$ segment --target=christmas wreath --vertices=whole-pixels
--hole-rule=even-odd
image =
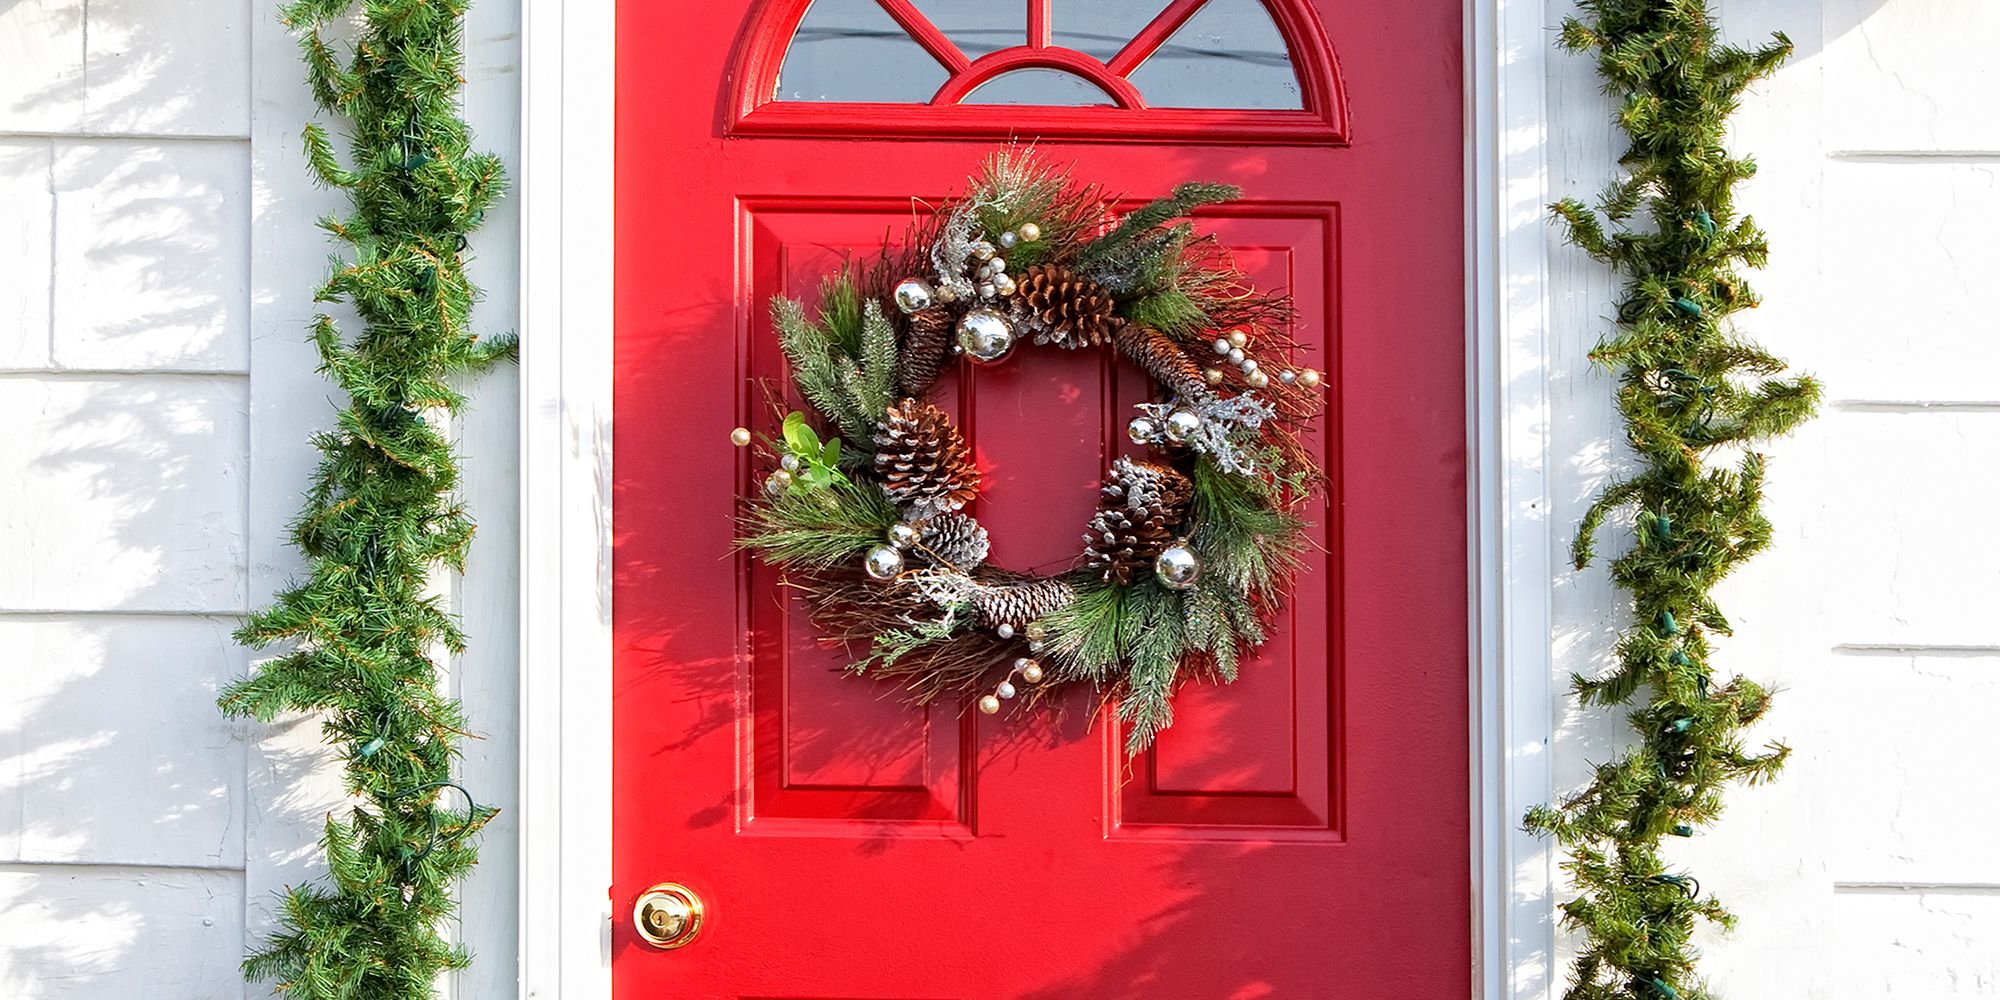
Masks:
[[[1322,484],[1322,474],[1297,435],[1320,410],[1318,371],[1293,365],[1290,298],[1255,290],[1217,240],[1186,221],[1192,210],[1236,197],[1235,187],[1191,182],[1120,217],[1101,187],[1080,184],[1027,150],[992,155],[965,195],[930,213],[868,267],[846,269],[822,283],[816,317],[799,301],[778,296],[771,305],[792,388],[811,412],[774,407],[775,434],[731,433],[737,446],[757,445],[770,470],[746,504],[740,543],[784,571],[828,639],[851,649],[854,673],[899,680],[918,701],[983,692],[974,703],[989,715],[1025,689],[1038,695],[1064,683],[1090,684],[1116,696],[1130,752],[1143,751],[1172,720],[1172,692],[1192,676],[1233,680],[1244,653],[1264,642],[1307,540],[1295,507]],[[1114,349],[1156,380],[1156,401],[1140,404],[1127,432],[1149,457],[1113,460],[1074,568],[1039,577],[987,564],[989,537],[976,518],[981,473],[952,418],[926,397],[954,364],[997,365],[1028,340],[1064,350]]]

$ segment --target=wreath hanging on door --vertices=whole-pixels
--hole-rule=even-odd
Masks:
[[[866,269],[846,269],[822,283],[816,317],[798,300],[776,297],[771,306],[794,392],[811,410],[784,414],[776,434],[731,433],[738,447],[757,443],[768,472],[746,504],[740,543],[784,571],[827,637],[854,652],[853,673],[897,680],[920,702],[972,695],[987,715],[1024,691],[1030,701],[1061,684],[1089,684],[1115,695],[1131,753],[1140,752],[1172,721],[1171,694],[1190,677],[1233,680],[1244,653],[1264,642],[1308,539],[1295,507],[1324,483],[1298,433],[1321,410],[1319,372],[1292,364],[1291,298],[1255,290],[1213,235],[1199,233],[1187,215],[1240,193],[1227,185],[1192,183],[1120,217],[1099,186],[1081,184],[1027,152],[1005,149],[990,158],[965,195],[937,209]],[[990,538],[976,517],[981,472],[948,413],[927,399],[940,376],[953,364],[998,365],[1025,341],[1066,350],[1114,349],[1157,382],[1156,401],[1138,404],[1127,433],[1147,454],[1110,463],[1075,566],[1055,575],[1034,575],[987,564]]]

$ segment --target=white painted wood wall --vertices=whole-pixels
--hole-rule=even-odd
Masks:
[[[283,538],[314,460],[306,438],[333,410],[305,333],[329,249],[312,223],[341,199],[309,185],[297,137],[311,110],[294,44],[268,0],[10,0],[0,5],[0,685],[0,995],[12,999],[265,996],[237,972],[248,942],[267,929],[276,892],[318,870],[314,842],[340,791],[308,721],[268,727],[227,722],[213,708],[217,688],[251,663],[229,632],[301,568]],[[463,425],[469,498],[483,527],[471,558],[479,573],[453,591],[476,642],[450,679],[486,740],[468,747],[463,779],[482,802],[510,808],[515,794],[515,373],[505,369],[481,381]],[[514,817],[505,811],[484,840],[486,864],[464,890],[463,936],[481,960],[449,985],[459,997],[510,996],[514,977]],[[519,135],[518,5],[495,0],[475,4],[468,28],[468,113],[483,146],[515,160]],[[512,203],[502,203],[474,244],[488,330],[514,328],[517,223]]]
[[[308,185],[296,136],[309,111],[291,41],[264,0],[14,0],[0,4],[0,682],[0,997],[261,997],[235,973],[246,941],[268,925],[272,892],[311,874],[319,822],[339,800],[308,721],[268,728],[227,723],[211,709],[216,687],[248,667],[227,633],[299,567],[281,537],[313,460],[303,441],[331,412],[303,335],[324,253],[310,220],[340,202]],[[1725,662],[1784,687],[1767,732],[1799,749],[1784,781],[1738,794],[1721,832],[1686,846],[1687,862],[1743,916],[1741,930],[1708,948],[1718,988],[1732,997],[2000,997],[2000,857],[1987,846],[2000,819],[1985,769],[2000,749],[2000,532],[1989,530],[1986,497],[2000,445],[2000,311],[1990,303],[2000,260],[2000,7],[1987,0],[1724,0],[1725,27],[1741,40],[1782,28],[1800,44],[1798,58],[1748,99],[1735,134],[1764,166],[1744,201],[1774,235],[1773,266],[1755,280],[1768,305],[1745,318],[1751,332],[1828,383],[1823,418],[1771,452],[1776,547],[1729,584],[1725,602],[1741,628]],[[451,679],[487,740],[470,748],[465,777],[482,801],[509,807],[514,787],[514,379],[505,371],[480,383],[464,427],[470,497],[482,523],[473,578],[455,591],[476,641]],[[1615,289],[1597,265],[1561,247],[1553,251],[1551,384],[1558,525],[1569,526],[1621,460],[1607,377],[1585,363]],[[485,839],[486,863],[468,887],[462,932],[478,959],[451,987],[468,999],[512,995],[514,818],[506,813]],[[1596,192],[1616,147],[1588,59],[1555,55],[1550,75],[1551,194]],[[488,0],[473,5],[467,110],[485,146],[513,159],[518,135],[517,4]],[[1618,608],[1600,567],[1555,578],[1557,672],[1597,668]],[[512,326],[515,219],[503,206],[476,242],[490,328]],[[1573,786],[1620,732],[1556,701],[1558,782]]]

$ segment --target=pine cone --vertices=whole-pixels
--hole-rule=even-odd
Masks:
[[[933,404],[909,398],[890,408],[875,432],[875,466],[884,490],[895,503],[925,515],[957,510],[976,497],[980,477],[967,445],[945,413]]]
[[[950,310],[942,306],[931,306],[908,316],[898,364],[899,383],[907,396],[923,398],[952,359],[950,351],[955,319]]]
[[[950,513],[934,517],[923,525],[919,541],[920,553],[961,571],[970,571],[984,562],[990,550],[989,533],[973,518],[964,514]]]
[[[1192,498],[1192,485],[1184,475],[1171,467],[1137,462],[1121,457],[1114,462],[1101,489],[1101,503],[1084,537],[1086,566],[1101,573],[1103,580],[1125,586],[1151,569],[1153,561],[1174,539]]]
[[[1114,314],[1115,301],[1106,289],[1059,264],[1040,264],[1028,267],[1017,280],[1017,301],[1030,327],[1037,329],[1037,343],[1053,343],[1071,349],[1101,345],[1109,341],[1125,322]]]
[[[1199,398],[1208,394],[1209,390],[1199,365],[1171,338],[1149,327],[1127,326],[1116,332],[1116,343],[1121,351],[1156,380],[1169,388],[1175,395],[1188,398]]]
[[[1066,606],[1074,600],[1074,589],[1061,579],[1050,578],[1025,581],[1008,585],[981,588],[972,599],[981,624],[989,626],[1008,624],[1019,628]]]

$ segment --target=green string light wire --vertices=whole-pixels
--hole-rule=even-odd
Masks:
[[[1699,0],[1584,0],[1562,29],[1561,43],[1572,52],[1594,51],[1607,91],[1620,101],[1616,119],[1630,141],[1619,177],[1593,210],[1572,199],[1552,207],[1571,241],[1624,277],[1615,330],[1592,356],[1619,374],[1618,406],[1640,468],[1607,489],[1581,520],[1572,555],[1579,569],[1592,561],[1594,536],[1613,512],[1635,511],[1630,549],[1611,563],[1611,578],[1631,599],[1634,619],[1616,646],[1616,666],[1601,676],[1574,679],[1575,694],[1584,706],[1626,707],[1638,737],[1631,747],[1594,770],[1589,785],[1563,803],[1531,810],[1526,826],[1558,841],[1576,896],[1563,906],[1565,925],[1582,936],[1566,996],[1570,1000],[1707,1000],[1691,941],[1699,920],[1728,925],[1734,918],[1688,875],[1668,871],[1660,852],[1664,837],[1689,837],[1718,819],[1727,786],[1774,777],[1789,751],[1781,744],[1746,750],[1742,730],[1766,714],[1771,700],[1764,687],[1738,676],[1716,683],[1709,636],[1729,633],[1729,624],[1710,594],[1719,580],[1770,542],[1772,528],[1760,511],[1765,465],[1753,446],[1790,430],[1813,413],[1820,389],[1810,378],[1784,377],[1785,363],[1737,335],[1728,317],[1756,304],[1738,269],[1762,267],[1768,254],[1764,233],[1733,209],[1733,190],[1755,167],[1725,152],[1725,125],[1746,85],[1774,71],[1792,50],[1784,36],[1751,51],[1720,43],[1711,14]]]
[[[316,180],[349,196],[350,208],[320,225],[345,248],[316,299],[348,304],[362,323],[351,336],[322,314],[312,328],[322,371],[348,398],[332,430],[314,436],[321,460],[291,535],[310,571],[238,631],[239,642],[283,651],[222,693],[224,712],[269,721],[288,711],[320,714],[325,740],[339,750],[354,809],[324,825],[327,877],[287,891],[279,929],[244,963],[245,974],[299,1000],[424,1000],[442,973],[467,966],[470,957],[441,934],[456,906],[450,888],[476,864],[475,834],[495,814],[454,781],[451,771],[467,732],[458,702],[439,693],[437,656],[464,650],[466,638],[431,586],[439,570],[462,571],[475,525],[457,495],[460,468],[446,433],[447,416],[465,404],[454,383],[513,355],[512,338],[481,339],[469,329],[476,292],[465,271],[467,239],[506,185],[498,158],[474,151],[456,103],[463,87],[461,37],[468,0],[366,0],[350,22],[353,0],[299,0],[283,9],[286,24],[299,33],[315,102],[344,123],[350,162],[342,163],[325,128],[307,125],[304,145]],[[336,19],[354,33],[351,48],[338,52],[321,31]],[[447,789],[466,798],[463,811],[439,801]]]

